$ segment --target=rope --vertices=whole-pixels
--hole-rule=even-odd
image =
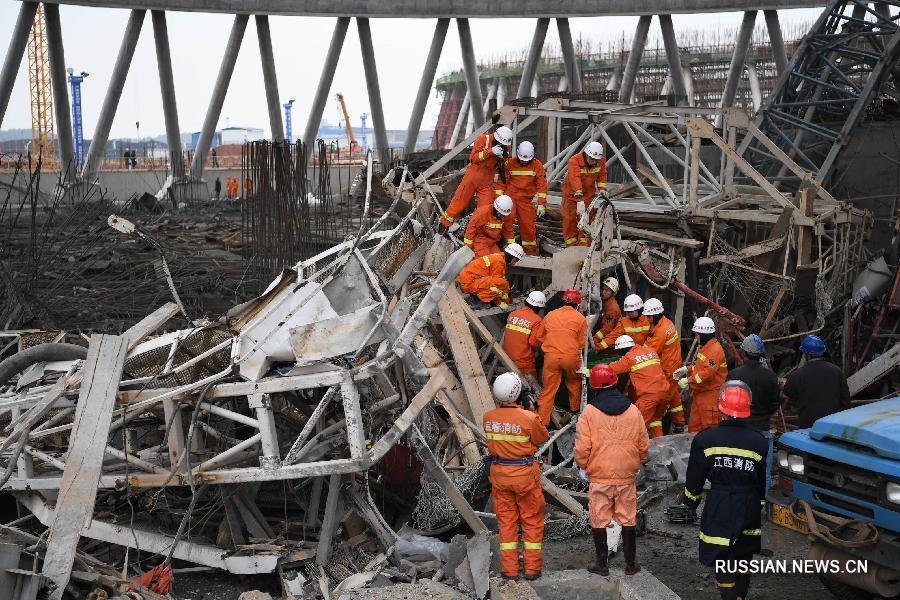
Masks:
[[[797,500],[791,506],[791,512],[796,518],[801,519],[805,516],[809,529],[810,535],[817,537],[833,547],[849,549],[866,547],[877,543],[880,535],[878,529],[870,523],[857,519],[845,519],[828,515],[828,519],[833,521],[838,525],[832,529],[827,524],[820,524],[816,519],[815,512],[806,500]],[[844,531],[852,532],[850,539],[844,539],[838,535]]]

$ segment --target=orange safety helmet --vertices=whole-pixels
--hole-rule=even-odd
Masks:
[[[590,370],[589,383],[591,387],[599,389],[608,388],[615,386],[618,378],[614,371],[606,364],[597,364]]]
[[[576,289],[567,289],[563,294],[561,299],[565,303],[569,303],[575,305],[579,305],[581,301],[581,293]]]
[[[748,385],[742,381],[736,380],[729,380],[724,383],[721,388],[718,400],[718,407],[720,412],[726,415],[736,418],[748,418],[751,414],[750,408],[751,400],[751,391]]]

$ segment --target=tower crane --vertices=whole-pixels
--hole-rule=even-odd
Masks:
[[[29,74],[29,88],[32,122],[32,139],[31,150],[32,154],[41,156],[44,162],[53,161],[55,154],[54,109],[52,99],[52,88],[46,38],[43,4],[39,2],[27,47]]]

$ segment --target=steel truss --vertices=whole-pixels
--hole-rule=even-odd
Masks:
[[[820,184],[826,184],[841,151],[878,96],[884,94],[897,97],[894,73],[900,53],[900,28],[897,23],[900,2],[894,0],[871,5],[863,0],[833,0],[803,40],[756,120],[756,125],[783,153],[788,155]],[[757,139],[748,137],[741,144],[738,152],[769,180],[796,190],[802,177],[787,168],[777,154]]]

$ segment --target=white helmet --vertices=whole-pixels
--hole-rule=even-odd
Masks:
[[[702,334],[713,334],[716,330],[714,321],[710,318],[705,316],[697,318],[692,327],[692,332]]]
[[[534,157],[535,153],[533,144],[529,141],[522,141],[518,146],[516,154],[518,159],[523,162],[527,162],[531,161]]]
[[[664,308],[660,300],[656,298],[649,298],[645,303],[643,309],[643,315],[648,316],[652,316],[660,314],[664,312]]]
[[[625,297],[623,311],[627,313],[630,312],[637,311],[643,308],[644,304],[643,300],[637,294],[632,294]]]
[[[533,291],[528,294],[526,301],[528,304],[537,307],[545,307],[546,303],[546,297],[544,293],[540,291]]]
[[[525,255],[524,248],[523,250],[522,246],[516,243],[512,243],[504,246],[504,251],[512,256],[518,260],[524,259]]]
[[[620,335],[615,341],[614,348],[617,350],[626,349],[634,347],[635,343],[632,337],[627,335]]]
[[[494,139],[504,145],[510,145],[512,141],[512,132],[510,128],[505,126],[500,126],[494,133]]]
[[[507,372],[498,376],[493,383],[492,392],[495,399],[501,404],[514,404],[518,399],[522,389],[522,384],[519,376],[511,372]]]
[[[610,289],[614,294],[618,293],[619,289],[619,282],[617,278],[613,277],[609,277],[603,280],[602,284]]]
[[[507,195],[500,195],[493,201],[493,207],[499,215],[504,217],[510,215],[513,209],[513,201],[511,197]]]
[[[596,141],[590,141],[585,147],[583,151],[586,154],[590,157],[596,160],[600,160],[603,156],[603,147],[601,143]]]

